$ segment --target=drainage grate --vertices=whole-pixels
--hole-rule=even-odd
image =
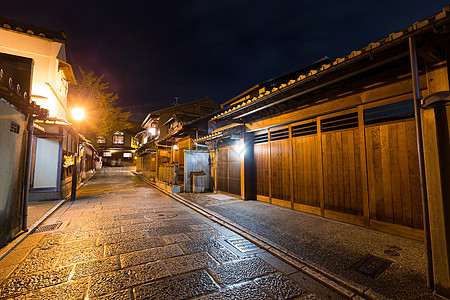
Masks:
[[[34,232],[35,233],[39,233],[53,231],[57,229],[61,226],[62,223],[56,223],[54,224],[44,225],[37,228]]]
[[[243,238],[237,238],[233,239],[228,239],[227,242],[237,249],[242,252],[247,252],[256,250],[260,249],[258,246]]]
[[[361,260],[353,266],[353,270],[354,269],[359,272],[374,278],[376,277],[389,267],[392,263],[392,261],[371,255],[368,255]]]

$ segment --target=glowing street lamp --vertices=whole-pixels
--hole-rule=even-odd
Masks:
[[[71,196],[71,201],[73,201],[76,199],[77,177],[77,167],[78,163],[79,147],[79,132],[80,122],[84,117],[85,114],[82,108],[76,108],[72,110],[72,116],[73,118],[76,122],[76,140],[75,144],[76,146],[75,159],[73,167],[72,177]]]
[[[72,110],[72,115],[73,119],[77,121],[81,121],[84,118],[85,114],[83,109],[79,108],[76,108]]]

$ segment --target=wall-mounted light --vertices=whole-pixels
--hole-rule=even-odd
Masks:
[[[244,141],[243,143],[242,141],[238,143],[234,148],[234,149],[239,155],[243,156],[245,153],[245,146]]]
[[[178,144],[175,144],[173,147],[174,150],[178,150],[179,149]]]

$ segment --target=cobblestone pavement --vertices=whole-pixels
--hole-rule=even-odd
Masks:
[[[263,237],[272,247],[280,246],[293,256],[345,281],[361,290],[374,292],[375,298],[404,299],[438,299],[426,285],[425,259],[426,251],[424,242],[409,239],[350,224],[328,219],[260,201],[243,201],[231,196],[210,193],[192,194],[178,194],[187,201],[195,204],[213,214],[239,225],[245,232]],[[372,265],[376,269],[378,263],[366,263],[364,268],[356,268],[368,257],[376,257],[387,263],[377,275],[371,276]]]
[[[125,169],[113,168],[103,170],[78,191],[78,199],[73,202],[65,202],[43,225],[57,224],[58,228],[52,231],[32,234],[0,262],[0,299],[206,299],[339,299],[339,296],[292,267],[232,232],[145,184]]]

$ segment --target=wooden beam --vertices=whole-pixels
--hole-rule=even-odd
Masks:
[[[320,123],[320,118],[317,118],[316,122],[317,124],[317,144],[319,151],[318,156],[319,154],[318,164],[319,178],[317,179],[319,183],[318,190],[319,188],[319,197],[320,215],[323,216],[325,215],[324,191],[324,184],[323,163],[323,156],[322,139],[322,135]]]
[[[271,142],[270,131],[271,131],[269,128],[268,133],[268,151],[269,169],[269,202],[272,203],[272,165],[271,148]]]
[[[367,169],[366,143],[365,140],[365,132],[364,115],[363,106],[358,106],[359,139],[361,172],[361,178],[363,209],[364,222],[365,226],[369,226],[370,216],[369,196],[368,192]]]
[[[423,58],[428,62],[432,63],[433,64],[438,63],[442,60],[439,58],[439,54],[432,48],[428,48],[422,47],[424,48],[417,49],[417,54]]]
[[[292,210],[294,207],[294,178],[293,180],[294,175],[293,168],[294,170],[293,157],[294,153],[293,152],[292,133],[292,127],[291,125],[287,128],[289,128],[289,150],[288,148],[289,154],[289,163],[290,181],[289,185],[290,189],[290,193],[291,197],[290,196],[291,206]]]

